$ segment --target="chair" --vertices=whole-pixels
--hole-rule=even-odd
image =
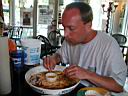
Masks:
[[[120,48],[122,51],[123,56],[126,63],[127,65],[128,54],[127,50],[128,52],[128,50],[126,45],[125,45],[127,41],[127,37],[125,35],[119,34],[113,34],[112,37],[114,37],[118,43],[120,47]]]
[[[120,46],[123,54],[123,56],[125,56],[124,51],[125,48],[124,45],[127,41],[127,39],[125,35],[119,34],[113,34],[112,37],[114,37]]]
[[[117,41],[119,45],[121,44],[125,44],[127,41],[127,39],[125,35],[119,34],[113,34],[112,37],[114,37]]]
[[[59,46],[54,46],[50,43],[49,39],[42,35],[39,35],[35,38],[41,40],[43,44],[41,46],[41,53],[40,57],[42,58],[43,56],[50,55],[56,52],[57,49],[61,47]]]
[[[23,27],[19,26],[17,26],[19,27],[16,26],[12,27],[9,31],[9,38],[15,41],[16,45],[19,46],[20,46],[21,42],[21,39],[23,31]]]

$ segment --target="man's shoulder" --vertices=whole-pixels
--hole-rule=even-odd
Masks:
[[[99,43],[106,46],[107,45],[111,46],[109,45],[113,44],[111,45],[115,44],[114,45],[116,44],[117,46],[117,43],[114,38],[110,35],[104,32],[98,32],[97,37],[96,43],[97,42],[101,42]]]
[[[97,31],[98,34],[96,35],[100,36],[98,37],[104,39],[113,40],[113,37],[109,34],[101,31]]]

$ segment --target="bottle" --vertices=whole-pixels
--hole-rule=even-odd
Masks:
[[[25,54],[24,50],[20,49],[20,50],[15,51],[11,53],[11,57],[14,65],[14,69],[17,71],[21,71],[23,67],[23,65],[26,60],[27,55]]]
[[[11,57],[9,57],[8,42],[8,37],[0,37],[0,46],[1,44],[0,51],[0,96],[2,95],[6,95],[10,93],[12,89],[11,82],[11,73],[10,70],[11,72],[10,67],[10,63],[9,58]]]

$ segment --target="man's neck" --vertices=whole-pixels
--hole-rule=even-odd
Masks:
[[[87,43],[94,39],[97,34],[98,33],[94,30],[91,30],[87,36],[86,35],[87,38],[81,43],[83,44]]]

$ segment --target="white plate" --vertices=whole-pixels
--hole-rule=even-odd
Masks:
[[[62,89],[55,89],[57,90],[51,89],[46,89],[39,87],[37,87],[33,85],[29,82],[29,80],[31,76],[31,75],[39,73],[45,71],[47,71],[47,69],[46,69],[42,66],[39,66],[35,67],[31,69],[26,72],[25,77],[26,82],[31,86],[29,87],[33,87],[31,88],[37,92],[41,93],[42,94],[54,94],[52,95],[59,94],[65,94],[72,91],[80,82],[80,81],[74,85],[68,88]],[[63,71],[64,67],[60,66],[62,67],[58,66],[54,69],[61,71],[60,70],[61,67]]]

